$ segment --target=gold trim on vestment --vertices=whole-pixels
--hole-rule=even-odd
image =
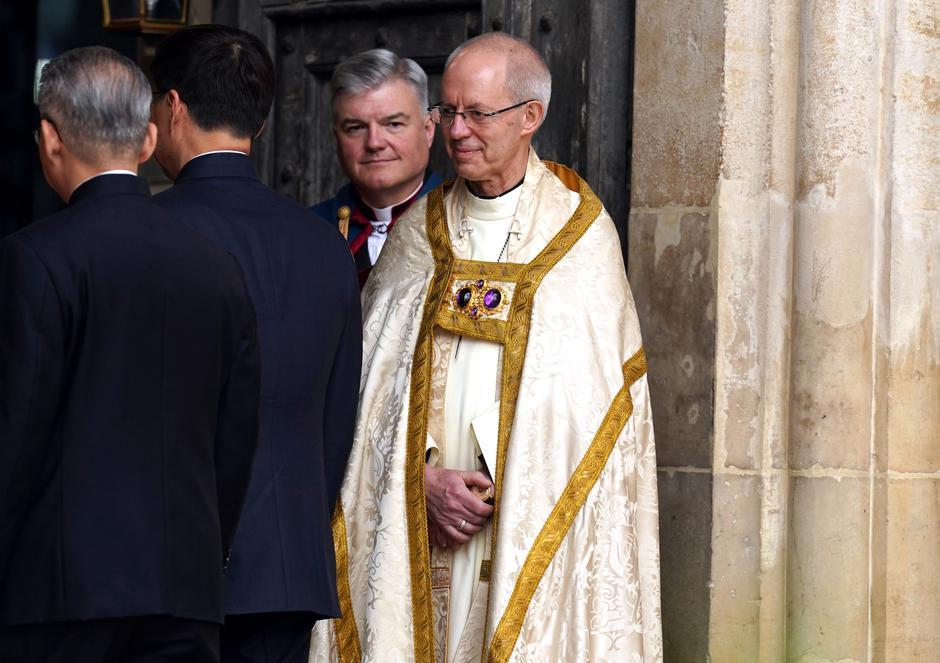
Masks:
[[[348,572],[348,561],[347,534],[344,515],[341,503],[338,499],[331,524],[336,558],[337,582],[337,590],[341,612],[341,617],[333,621],[337,644],[337,652],[340,663],[357,663],[361,661],[362,657],[359,635],[353,612]]]
[[[442,185],[429,192],[427,208],[427,234],[435,264],[435,271],[429,285],[412,363],[407,445],[405,464],[405,501],[407,513],[413,624],[414,663],[434,663],[434,628],[430,568],[430,555],[424,486],[424,472],[431,383],[431,363],[433,348],[433,326],[440,303],[449,293],[450,274],[453,261],[447,234]]]
[[[519,263],[502,263],[482,261],[476,261],[454,258],[453,263],[452,275],[455,280],[463,279],[472,280],[480,278],[487,278],[499,281],[517,281],[519,276],[524,270],[527,265]]]
[[[495,553],[504,465],[521,379],[535,294],[543,278],[567,253],[589,228],[601,211],[600,201],[582,178],[566,167],[546,161],[544,165],[569,187],[578,186],[580,204],[565,225],[534,259],[527,264],[499,263],[455,259],[447,223],[444,196],[452,184],[448,182],[432,190],[427,196],[426,231],[435,266],[424,307],[412,365],[407,444],[405,494],[407,508],[415,663],[434,663],[434,633],[430,569],[430,558],[424,485],[424,471],[431,383],[431,361],[435,323],[459,333],[503,343],[504,347],[501,379],[498,446],[494,482],[496,489],[492,526],[491,559]],[[456,276],[462,279],[477,278],[516,282],[507,321],[464,319],[473,326],[455,318],[443,318],[441,309],[448,306],[451,286]]]
[[[474,319],[455,311],[442,307],[437,316],[436,323],[440,327],[456,334],[500,343],[504,342],[507,334],[508,322],[504,320],[480,318]]]
[[[633,408],[630,388],[647,370],[645,355],[642,346],[623,366],[624,384],[614,398],[589,448],[582,458],[552,511],[535,540],[520,571],[505,611],[495,630],[487,659],[488,663],[505,663],[509,658],[517,640],[528,608],[537,587],[577,515],[600,476],[621,432],[632,414]]]

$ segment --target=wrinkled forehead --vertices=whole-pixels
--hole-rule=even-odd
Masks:
[[[487,49],[477,49],[463,52],[454,59],[444,73],[441,86],[441,101],[446,104],[470,107],[479,105],[486,106],[505,103],[511,100],[511,95],[506,86],[506,70],[507,60],[505,54]]]

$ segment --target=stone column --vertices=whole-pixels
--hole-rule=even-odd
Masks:
[[[940,1],[931,0],[726,0],[717,24],[711,4],[700,0],[666,3],[638,0],[630,272],[646,333],[661,466],[664,628],[668,662],[702,661],[700,625],[707,627],[707,653],[714,662],[940,661],[940,306]],[[691,427],[688,408],[707,397],[702,375],[714,386],[714,415]],[[703,605],[698,566],[704,527],[711,543],[708,603]],[[711,509],[700,502],[702,490],[711,490]],[[687,268],[702,261],[697,275]]]
[[[707,656],[711,554],[712,449],[715,370],[716,272],[715,191],[719,175],[720,117],[723,40],[721,4],[697,0],[638,0],[636,16],[634,120],[628,270],[642,325],[649,366],[658,453],[664,642],[667,661],[703,662]]]

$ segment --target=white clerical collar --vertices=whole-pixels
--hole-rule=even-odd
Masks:
[[[381,208],[374,207],[367,203],[365,204],[372,210],[375,217],[375,221],[371,221],[372,225],[388,224],[392,222],[392,212],[395,207],[407,201],[416,195],[423,185],[423,180],[412,192],[401,200],[389,206]]]
[[[123,169],[114,169],[110,170],[104,171],[95,174],[81,181],[74,189],[77,189],[90,180],[101,176],[108,175],[126,175],[137,176],[137,173],[129,170]]]
[[[476,195],[467,187],[468,199],[467,210],[470,217],[482,221],[505,219],[514,215],[522,192],[522,186],[517,186],[508,192],[494,198],[482,198]]]

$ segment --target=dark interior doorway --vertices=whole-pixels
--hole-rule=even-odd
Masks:
[[[242,0],[236,3],[216,0],[213,20],[239,26],[263,37],[275,58],[280,80],[272,125],[256,149],[256,159],[265,179],[281,191],[309,205],[332,195],[346,181],[335,159],[330,122],[329,80],[334,66],[345,57],[369,48],[385,47],[418,61],[429,74],[430,98],[437,97],[444,60],[457,45],[482,31],[501,30],[529,40],[544,56],[553,74],[553,93],[547,120],[536,138],[535,147],[541,157],[569,165],[579,172],[599,195],[618,226],[624,254],[629,203],[634,0],[334,0],[330,1]],[[453,172],[438,141],[432,151],[432,167],[445,174]]]

